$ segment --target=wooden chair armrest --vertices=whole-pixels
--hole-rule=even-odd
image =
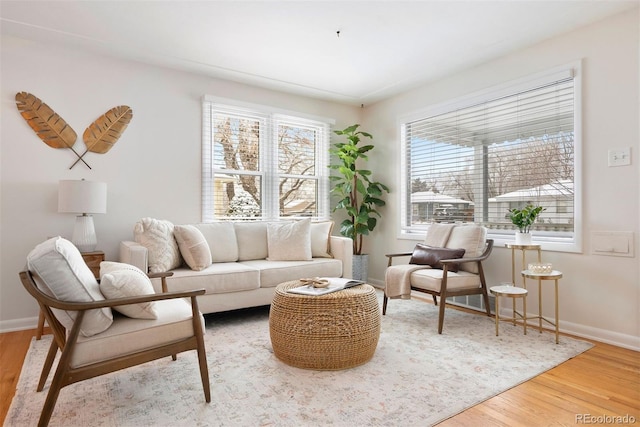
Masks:
[[[87,302],[65,302],[49,298],[46,302],[49,306],[63,310],[70,311],[81,311],[125,305],[172,299],[193,297],[205,294],[205,289],[199,289],[190,291],[179,291],[145,295],[140,296],[109,299],[99,301]]]
[[[168,288],[166,280],[167,277],[171,277],[175,273],[171,272],[159,272],[157,273],[147,273],[147,276],[151,279],[156,278],[160,278],[161,280],[161,288],[163,293],[167,293],[168,292]]]
[[[396,257],[411,256],[413,252],[403,252],[401,253],[397,253],[385,254],[385,255],[388,259],[388,265],[386,266],[390,267],[392,264],[394,258]]]

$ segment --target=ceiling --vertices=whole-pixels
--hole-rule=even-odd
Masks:
[[[2,1],[0,2],[1,34],[68,45],[102,53],[267,88],[353,105],[369,104],[566,32],[638,6],[639,1],[584,1],[580,0],[538,1],[511,0],[495,1],[391,1],[121,1]]]

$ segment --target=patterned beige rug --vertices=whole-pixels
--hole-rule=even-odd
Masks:
[[[195,352],[182,353],[174,363],[169,358],[68,386],[62,390],[51,420],[50,426],[394,426],[433,425],[543,372],[589,349],[591,343],[563,337],[557,346],[552,333],[530,330],[526,337],[520,328],[503,322],[500,336],[496,337],[492,318],[447,309],[443,335],[437,335],[437,308],[421,300],[392,300],[382,322],[382,330],[377,350],[372,360],[363,366],[343,371],[310,371],[287,366],[273,356],[269,337],[268,310],[263,308],[207,317],[206,335],[207,351],[212,390],[212,403],[205,403],[198,372]],[[31,344],[5,426],[36,426],[47,390],[35,393],[37,381],[50,341],[49,335]]]

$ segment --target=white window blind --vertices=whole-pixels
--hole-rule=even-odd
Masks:
[[[576,205],[575,201],[576,95],[575,78],[566,72],[562,78],[544,82],[520,91],[492,98],[488,94],[485,101],[464,105],[420,118],[404,121],[401,126],[406,181],[403,185],[404,210],[402,228],[403,234],[422,233],[433,222],[474,222],[484,224],[494,236],[512,236],[515,228],[508,219],[508,208],[519,208],[531,203],[545,208],[534,227],[533,236],[538,242],[548,240],[572,242],[575,235]]]
[[[331,123],[271,111],[267,108],[236,106],[228,104],[217,103],[205,98],[203,108],[202,217],[204,222],[225,219],[275,219],[283,217],[297,217],[328,218],[328,148]]]

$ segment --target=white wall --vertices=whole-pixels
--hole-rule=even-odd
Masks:
[[[383,283],[386,263],[385,253],[412,249],[416,242],[398,239],[400,172],[398,116],[423,109],[430,104],[437,104],[581,59],[583,63],[583,136],[582,141],[583,189],[583,254],[573,254],[547,251],[543,253],[543,260],[551,262],[565,274],[560,283],[560,324],[562,330],[634,348],[640,349],[640,269],[638,245],[638,231],[640,227],[639,192],[639,71],[639,18],[637,9],[593,25],[455,75],[366,108],[363,128],[375,136],[377,147],[369,165],[376,173],[376,179],[391,185],[393,191],[379,227],[367,241],[367,251],[371,254],[369,277],[372,282]],[[624,258],[591,255],[590,231],[633,231],[635,238],[635,258]],[[489,284],[496,284],[511,278],[510,250],[498,246],[487,264]],[[607,167],[607,153],[609,149],[628,147],[632,149],[632,166]],[[545,282],[543,304],[545,316],[553,317],[553,282]],[[536,298],[529,298],[529,311],[537,311]],[[393,305],[403,303],[391,301],[388,313],[393,314]]]
[[[340,129],[357,122],[361,109],[256,88],[244,85],[92,54],[67,48],[3,36],[1,48],[1,77],[2,123],[1,136],[0,331],[35,327],[38,311],[35,303],[19,283],[18,272],[24,268],[26,254],[38,243],[50,236],[60,235],[70,238],[75,220],[74,215],[57,213],[57,186],[60,179],[84,179],[107,182],[108,186],[108,214],[94,216],[99,249],[105,251],[107,260],[117,260],[119,240],[131,239],[134,222],[145,216],[167,219],[179,224],[200,222],[201,96],[208,94],[336,119],[336,128]],[[51,149],[39,139],[19,114],[13,97],[20,91],[29,92],[39,97],[65,119],[79,135],[75,150],[83,152],[82,134],[87,126],[112,107],[124,104],[133,108],[133,119],[121,138],[107,154],[88,153],[85,158],[92,170],[80,164],[69,170],[76,157],[69,149]]]

